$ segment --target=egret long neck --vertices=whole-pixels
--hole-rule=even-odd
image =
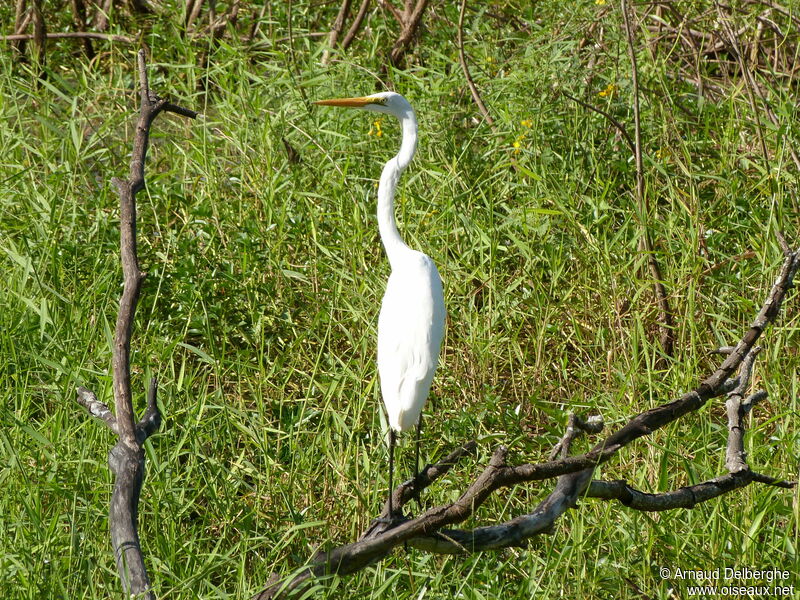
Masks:
[[[378,191],[378,206],[377,213],[380,235],[386,251],[390,264],[394,267],[401,255],[411,250],[401,238],[397,228],[394,212],[394,200],[395,192],[400,176],[412,159],[416,151],[417,139],[417,122],[414,114],[411,110],[399,117],[402,129],[402,142],[398,154],[387,162],[384,167],[381,176]]]

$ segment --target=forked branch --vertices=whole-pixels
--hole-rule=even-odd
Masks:
[[[397,21],[401,28],[400,32],[392,47],[390,54],[390,61],[393,66],[400,67],[413,39],[417,33],[422,21],[422,17],[428,5],[428,0],[405,0],[403,10],[396,8],[390,0],[379,0],[379,5],[389,10]]]
[[[742,466],[741,437],[744,433],[743,410],[729,410],[729,434],[726,456],[736,458],[735,469],[730,461],[728,474],[702,483],[658,494],[648,494],[635,489],[623,481],[591,481],[595,467],[609,460],[624,447],[700,408],[710,399],[729,394],[729,400],[742,397],[749,384],[753,361],[758,351],[755,344],[767,326],[776,319],[800,264],[800,249],[791,252],[782,242],[785,256],[779,275],[751,326],[736,345],[726,349],[726,356],[718,368],[695,388],[677,399],[637,415],[584,454],[568,456],[572,441],[582,432],[597,433],[603,422],[597,417],[584,420],[574,416],[570,418],[566,433],[554,450],[551,460],[536,464],[508,464],[509,450],[502,446],[496,448],[488,464],[454,503],[434,507],[416,517],[388,523],[388,506],[356,542],[315,554],[303,569],[285,581],[275,581],[255,598],[263,600],[289,596],[301,590],[309,579],[334,574],[343,575],[355,572],[386,557],[395,547],[403,544],[435,553],[462,553],[526,545],[530,538],[550,530],[558,518],[582,496],[618,501],[635,510],[654,511],[691,507],[755,482],[788,488],[794,484],[756,473]],[[553,491],[533,510],[501,524],[465,530],[447,528],[468,518],[498,489],[557,477]],[[474,451],[476,442],[469,442],[438,463],[426,466],[419,477],[405,482],[392,491],[395,511],[432,484],[466,455]],[[738,404],[750,407],[765,394],[757,392]]]
[[[135,196],[144,186],[144,167],[151,123],[163,110],[196,119],[198,113],[178,106],[159,97],[149,89],[144,50],[138,52],[138,67],[140,86],[140,114],[138,119],[128,180],[112,179],[120,198],[120,242],[123,277],[123,289],[114,337],[112,364],[115,414],[89,390],[83,387],[78,388],[78,401],[91,414],[102,421],[118,436],[119,440],[109,453],[109,466],[115,476],[109,516],[112,544],[119,574],[125,595],[155,600],[145,567],[137,530],[138,500],[144,477],[144,441],[160,427],[161,417],[157,404],[157,379],[151,380],[147,396],[147,406],[140,420],[135,422],[130,381],[130,345],[134,316],[144,274],[140,271],[136,245],[136,213]]]

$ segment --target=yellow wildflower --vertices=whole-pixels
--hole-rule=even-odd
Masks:
[[[601,6],[606,4],[607,3],[606,0],[595,0],[595,4]]]
[[[382,119],[377,119],[373,122],[368,134],[370,136],[374,135],[377,137],[382,137]]]
[[[617,87],[613,84],[608,84],[605,89],[599,92],[597,96],[604,97],[608,97],[612,96],[616,88]]]
[[[520,124],[525,127],[530,128],[532,127],[532,120],[528,119],[524,119],[520,121]]]
[[[522,146],[522,142],[523,142],[525,138],[525,133],[518,135],[512,145],[513,145],[514,150],[514,154],[518,154],[520,151]]]

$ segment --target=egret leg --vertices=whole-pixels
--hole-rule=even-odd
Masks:
[[[388,502],[389,512],[388,516],[390,520],[393,518],[393,507],[392,503],[393,491],[393,482],[394,452],[396,441],[396,434],[394,430],[390,428],[389,433],[389,497]]]
[[[413,481],[416,487],[420,473],[420,464],[419,460],[420,454],[420,443],[422,423],[422,416],[420,415],[416,428],[415,457]],[[421,511],[422,507],[420,497],[420,491],[417,490],[414,497],[418,507]]]
[[[417,425],[416,430],[416,437],[415,458],[414,479],[416,480],[420,474],[420,465],[419,461],[420,453],[420,443],[422,424],[422,415],[420,415]]]

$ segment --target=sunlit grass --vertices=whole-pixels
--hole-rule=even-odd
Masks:
[[[165,424],[147,444],[148,471],[141,501],[140,530],[151,576],[160,598],[249,598],[274,571],[287,576],[322,544],[351,542],[377,511],[388,485],[375,363],[375,324],[388,268],[377,233],[374,195],[381,164],[396,151],[399,129],[390,118],[377,125],[367,114],[312,110],[305,100],[373,92],[383,78],[415,104],[422,131],[419,151],[398,192],[398,218],[404,239],[433,257],[443,275],[449,318],[442,359],[426,414],[423,452],[433,460],[466,439],[481,438],[480,454],[426,493],[425,503],[452,501],[498,442],[511,446],[514,461],[541,461],[559,437],[569,411],[601,412],[611,427],[694,386],[715,362],[708,349],[737,339],[756,311],[782,260],[772,232],[780,226],[796,244],[797,209],[788,192],[794,180],[780,151],[772,174],[764,173],[751,146],[746,98],[704,104],[668,79],[662,65],[641,57],[650,90],[642,106],[651,232],[676,314],[676,357],[658,372],[657,312],[637,247],[639,229],[632,198],[633,168],[627,147],[609,123],[558,94],[559,88],[596,102],[626,123],[632,122],[627,61],[609,54],[596,62],[593,87],[586,91],[574,33],[595,17],[594,2],[564,10],[561,3],[545,2],[520,11],[520,18],[545,23],[526,32],[500,27],[486,15],[466,23],[475,78],[496,121],[496,132],[477,120],[445,21],[435,20],[423,40],[416,67],[381,75],[380,48],[392,40],[378,18],[351,53],[323,69],[318,41],[298,36],[290,53],[284,15],[275,8],[272,36],[257,53],[224,44],[212,50],[207,70],[196,66],[203,49],[184,40],[166,19],[151,23],[152,86],[206,115],[198,123],[163,115],[155,124],[147,167],[147,189],[139,195],[139,249],[145,280],[135,328],[132,363],[139,410],[148,377],[159,374]],[[120,595],[106,524],[111,478],[105,463],[112,436],[74,404],[75,386],[83,384],[110,400],[110,349],[119,293],[117,200],[109,179],[127,172],[136,105],[132,47],[115,46],[91,66],[66,42],[53,46],[46,83],[36,84],[29,68],[0,53],[0,432],[0,591],[9,598],[106,598]],[[438,557],[405,550],[358,575],[324,584],[317,597],[510,598],[670,598],[658,566],[797,568],[797,511],[794,493],[753,486],[691,510],[649,515],[588,499],[528,548],[466,557]],[[649,491],[663,491],[724,473],[725,415],[718,401],[632,447],[597,472]],[[797,476],[797,299],[791,298],[777,327],[767,332],[755,380],[771,394],[748,423],[747,450],[753,468],[787,479]],[[550,488],[533,486],[497,494],[470,523],[500,522],[531,508]],[[294,33],[327,27],[337,7],[315,8],[296,2]],[[410,439],[401,441],[400,473],[411,469]],[[290,161],[284,141],[299,152],[300,162]],[[455,7],[439,9],[452,20]]]

